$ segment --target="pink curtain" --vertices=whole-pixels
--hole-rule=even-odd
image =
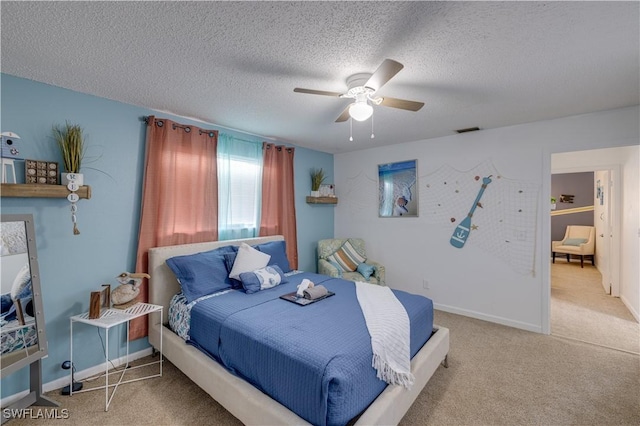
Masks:
[[[294,148],[274,145],[264,142],[263,147],[263,159],[262,201],[260,231],[259,236],[283,235],[286,242],[288,260],[292,269],[296,269],[298,265],[297,238],[294,187]]]
[[[217,153],[217,144],[218,132],[179,124],[167,119],[160,119],[150,116],[147,122],[145,170],[136,267],[135,272],[148,272],[148,250],[153,247],[218,240]],[[147,335],[147,319],[143,317],[130,322],[130,341]],[[138,301],[148,301],[148,291],[146,280],[142,285]]]

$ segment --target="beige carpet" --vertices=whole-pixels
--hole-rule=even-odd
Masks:
[[[551,334],[558,336],[571,338],[635,353],[640,353],[640,326],[620,299],[606,294],[601,283],[601,276],[596,267],[585,263],[584,268],[580,268],[579,263],[575,261],[569,264],[563,259],[556,259],[556,263],[551,265]]]
[[[640,356],[565,339],[542,335],[456,315],[437,311],[435,322],[451,330],[450,368],[439,368],[402,421],[403,425],[640,425]],[[9,425],[223,425],[239,425],[238,421],[167,361],[163,377],[123,385],[117,391],[109,411],[104,413],[104,391],[96,391],[62,397],[57,391],[46,394],[68,409],[68,419],[58,420],[11,420]]]

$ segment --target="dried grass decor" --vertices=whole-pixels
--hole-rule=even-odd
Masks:
[[[64,126],[58,125],[53,127],[53,131],[54,137],[60,149],[62,156],[66,172],[71,173],[79,173],[84,156],[86,147],[82,128],[78,125],[66,122]]]
[[[322,168],[318,169],[313,168],[315,169],[311,169],[310,173],[311,179],[311,190],[314,191],[318,191],[322,183],[325,181],[326,177],[325,173]]]

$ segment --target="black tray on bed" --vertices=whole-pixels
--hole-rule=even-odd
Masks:
[[[303,297],[298,297],[296,292],[288,293],[280,296],[281,299],[286,300],[299,305],[304,306],[308,305],[334,295],[334,292],[329,291],[326,295],[316,299],[306,299]]]

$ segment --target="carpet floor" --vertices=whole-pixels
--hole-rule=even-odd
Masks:
[[[436,310],[434,322],[450,329],[449,369],[440,366],[400,423],[404,425],[640,425],[640,356],[631,353],[560,337],[543,335]],[[47,396],[61,403],[58,413],[65,409],[67,414],[64,419],[15,419],[10,421],[9,426],[32,425],[235,425],[242,424],[171,364],[165,360],[163,377],[135,382],[119,387],[108,412],[104,411],[105,395],[103,390],[65,396],[61,396],[59,391],[48,392]],[[142,364],[154,358],[148,357],[137,361]],[[614,339],[613,345],[622,345],[618,339]],[[144,374],[144,368],[131,373]],[[598,313],[606,308],[594,308]],[[95,386],[98,381],[84,385]]]
[[[569,263],[561,259],[556,259],[556,263],[551,265],[551,332],[554,336],[571,338],[608,347],[640,354],[640,326],[620,299],[606,294],[601,283],[601,275],[595,266],[585,263],[584,268],[580,268],[579,263],[575,262]]]

